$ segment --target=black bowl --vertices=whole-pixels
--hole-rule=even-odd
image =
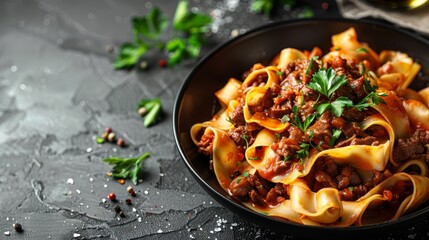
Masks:
[[[363,226],[352,226],[344,228],[307,226],[289,222],[285,220],[266,216],[253,211],[247,208],[239,202],[231,198],[219,185],[214,174],[209,171],[209,164],[206,158],[199,154],[190,137],[190,129],[193,124],[211,119],[217,110],[214,92],[222,87],[231,76],[241,80],[241,74],[257,62],[267,63],[284,48],[291,47],[302,50],[306,49],[310,50],[315,46],[319,46],[324,53],[328,52],[331,45],[331,36],[353,26],[357,31],[359,41],[366,42],[377,52],[386,49],[398,50],[407,53],[421,64],[423,71],[429,70],[429,42],[423,38],[404,30],[392,26],[371,21],[362,21],[342,19],[311,19],[293,21],[277,22],[252,30],[219,46],[197,64],[182,85],[175,102],[173,125],[176,142],[180,153],[186,165],[199,184],[218,202],[240,216],[259,225],[271,228],[275,231],[289,234],[302,238],[320,238],[320,236],[327,236],[331,239],[348,239],[355,238],[368,239],[384,233],[390,229],[405,228],[416,221],[429,217],[429,204],[426,204],[417,210],[396,220]],[[413,82],[413,87],[417,89],[426,86],[426,81],[421,80]]]

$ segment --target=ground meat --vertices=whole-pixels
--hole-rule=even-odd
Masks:
[[[240,126],[229,130],[228,132],[228,136],[239,146],[246,147],[247,145],[251,145],[254,141],[254,138],[252,132],[247,131],[245,126]]]
[[[314,191],[317,191],[321,189],[326,187],[337,188],[337,184],[335,180],[325,172],[318,170],[320,171],[315,171],[314,176],[314,177],[316,181],[314,184]]]
[[[364,137],[367,135],[364,130],[360,127],[358,123],[354,122],[345,122],[344,124],[340,129],[344,134],[346,138],[349,138],[355,135],[357,137]]]
[[[249,182],[247,178],[243,177],[238,177],[231,182],[228,188],[230,190],[232,197],[233,197],[241,201],[247,201],[249,198],[250,191],[254,189],[253,188],[251,184]]]
[[[359,185],[361,183],[361,179],[357,173],[356,173],[355,169],[350,166],[343,166],[341,170],[341,174],[336,177],[336,180],[338,184],[338,189],[343,189],[349,187],[350,185],[353,186]]]
[[[394,146],[393,157],[395,161],[399,162],[416,157],[421,156],[419,157],[425,158],[425,149],[424,145],[429,143],[429,137],[426,131],[418,129],[410,138],[402,138],[398,139]]]
[[[350,143],[350,145],[369,145],[376,146],[380,144],[375,137],[371,136],[366,136],[368,137],[360,138],[354,138]]]
[[[237,126],[245,125],[246,122],[244,116],[243,111],[244,111],[243,107],[244,105],[244,101],[240,101],[238,105],[231,114],[231,120],[234,125]]]
[[[251,190],[250,194],[249,195],[251,202],[252,202],[257,205],[261,207],[265,207],[266,206],[265,199],[258,194],[257,193],[255,190]]]
[[[209,133],[207,134],[203,134],[200,140],[197,145],[198,149],[199,152],[207,155],[211,155],[213,152],[213,143],[214,135],[213,133]]]
[[[266,197],[266,202],[271,205],[275,206],[289,198],[287,191],[285,187],[282,183],[277,183],[274,188],[271,188]]]
[[[320,143],[323,147],[330,148],[329,143],[332,136],[332,127],[331,125],[332,115],[329,111],[325,111],[314,123],[314,124],[309,127],[306,132],[306,136],[310,141],[310,135],[312,135],[311,141],[314,142],[315,146],[319,146]]]
[[[344,112],[343,112],[342,116],[346,121],[353,122],[361,122],[366,118],[367,114],[365,111],[360,111],[355,108],[344,108]]]

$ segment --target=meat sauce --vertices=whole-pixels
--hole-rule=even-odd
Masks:
[[[330,111],[326,111],[312,122],[305,131],[291,124],[286,130],[278,134],[278,141],[270,147],[277,154],[260,176],[257,171],[254,175],[238,173],[231,175],[232,182],[229,186],[229,193],[238,200],[251,203],[261,208],[273,205],[277,205],[289,198],[286,186],[280,183],[273,183],[264,179],[261,175],[269,179],[274,176],[284,174],[294,169],[303,170],[302,162],[298,154],[303,148],[302,143],[307,143],[313,151],[356,145],[379,145],[381,140],[389,138],[385,128],[377,126],[372,126],[364,131],[360,126],[360,122],[376,111],[370,108],[359,111],[354,108],[345,108],[343,113],[339,118]],[[314,90],[308,87],[311,75],[319,70],[318,64],[314,64],[309,68],[310,60],[297,60],[289,64],[285,69],[281,69],[281,79],[280,84],[275,84],[269,88],[261,104],[250,108],[252,114],[261,114],[269,118],[283,119],[286,115],[288,120],[298,118],[302,122],[315,113],[318,101],[327,100]],[[338,189],[341,199],[347,201],[353,201],[359,199],[375,186],[392,175],[390,164],[384,171],[373,171],[373,176],[369,180],[363,181],[354,167],[347,165],[341,165],[328,158],[320,158],[305,179],[313,192],[328,187]],[[333,61],[325,62],[322,67],[326,69],[331,68],[335,70],[337,76],[344,75],[348,83],[340,87],[334,94],[333,99],[344,96],[356,103],[363,99],[367,95],[364,84],[364,79],[354,61],[350,61],[337,57]],[[255,123],[246,123],[243,115],[244,93],[231,116],[231,121],[234,125],[233,129],[229,130],[228,134],[244,155],[247,146],[252,145],[257,133],[263,128]],[[410,138],[396,140],[393,156],[399,162],[418,156],[428,158],[425,152],[425,145],[429,140],[429,135],[424,131],[417,130]],[[403,182],[391,188],[383,190],[383,194],[391,205],[395,205],[412,191],[412,185]],[[200,152],[210,156],[213,150],[213,135],[203,135],[198,145]],[[263,85],[267,75],[262,75],[250,85],[255,86]],[[333,129],[341,131],[341,135],[333,140]],[[242,76],[247,77],[254,69],[253,67]],[[249,86],[243,86],[243,94],[245,91]],[[298,106],[298,111],[294,111],[294,106]]]

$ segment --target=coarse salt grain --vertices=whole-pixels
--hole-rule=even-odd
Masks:
[[[80,234],[76,233],[74,233],[73,236],[75,238],[77,238],[81,236]]]
[[[78,189],[76,189],[76,192],[79,194],[82,192]]]
[[[158,233],[162,233],[164,232],[160,229],[156,232]]]
[[[10,236],[10,231],[5,231],[4,234],[6,236]]]
[[[68,178],[70,179],[67,179],[67,183],[73,185],[74,184],[74,180],[72,178]]]

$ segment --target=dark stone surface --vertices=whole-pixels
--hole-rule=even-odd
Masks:
[[[158,6],[171,17],[177,1],[134,1],[36,0],[32,1],[16,0],[2,0],[0,4],[0,232],[0,239],[259,239],[296,239],[291,236],[276,233],[244,221],[215,202],[193,180],[179,157],[172,134],[172,109],[177,90],[196,62],[188,62],[169,69],[162,69],[157,66],[158,55],[149,54],[147,60],[151,67],[146,71],[114,71],[111,67],[117,48],[121,43],[132,40],[129,17],[146,14],[151,6]],[[190,4],[200,11],[216,16],[209,43],[203,51],[203,55],[213,47],[230,38],[233,30],[241,32],[273,20],[299,18],[308,6],[314,10],[316,16],[339,16],[334,1],[329,1],[329,11],[322,10],[319,0],[300,4],[291,11],[279,8],[271,18],[249,12],[249,2],[232,0],[218,1],[206,1],[196,0]],[[108,156],[136,156],[147,151],[152,155],[144,164],[144,181],[135,187],[137,194],[131,206],[125,204],[127,183],[122,186],[105,174],[112,168],[100,160]],[[139,99],[161,97],[165,114],[164,120],[151,128],[145,128],[136,112],[136,104]],[[111,127],[130,144],[126,149],[110,144],[95,144],[95,137],[100,136],[105,127]],[[386,239],[428,239],[427,223],[420,223],[407,232],[391,233]],[[115,192],[119,201],[115,203],[101,201],[109,192]],[[117,203],[125,212],[126,218],[118,218],[112,208]],[[16,221],[23,225],[24,233],[16,233],[11,226]],[[3,235],[5,231],[10,231],[10,236]],[[114,53],[105,50],[114,47]]]

